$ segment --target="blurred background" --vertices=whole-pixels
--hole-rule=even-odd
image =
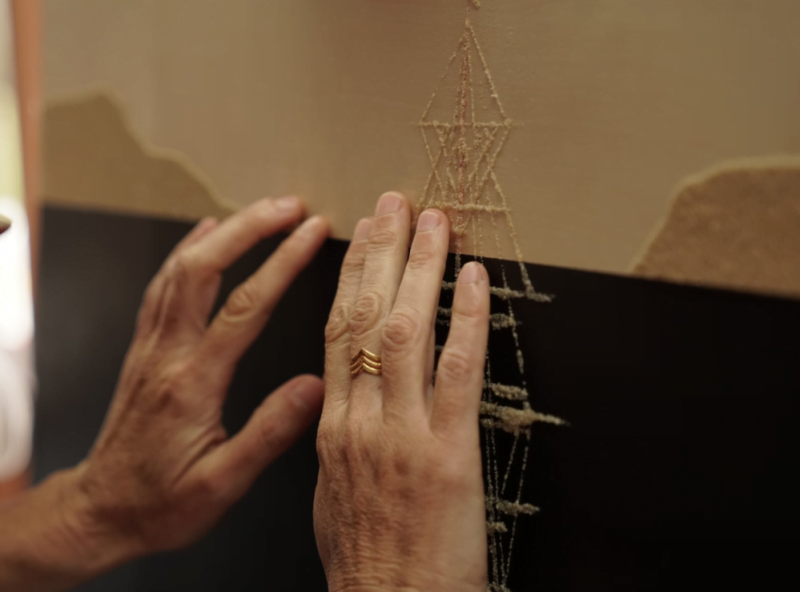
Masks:
[[[26,485],[31,456],[33,395],[35,388],[33,368],[33,298],[29,229],[24,196],[21,131],[15,60],[15,41],[11,0],[0,0],[0,214],[13,221],[11,228],[0,236],[0,498],[11,495]]]

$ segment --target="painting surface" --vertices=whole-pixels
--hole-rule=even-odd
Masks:
[[[403,190],[417,203],[425,202],[432,162],[420,133],[420,123],[453,123],[453,110],[425,111],[434,93],[449,101],[457,96],[459,80],[441,77],[464,36],[466,20],[483,52],[472,61],[479,121],[505,125],[509,133],[493,166],[520,231],[519,244],[524,261],[627,274],[669,214],[675,191],[685,178],[736,159],[800,153],[800,37],[796,36],[800,7],[794,0],[673,1],[645,0],[487,0],[479,7],[466,0],[230,0],[221,3],[210,0],[45,0],[45,150],[57,164],[66,150],[97,142],[96,132],[109,149],[129,138],[99,131],[101,114],[71,106],[88,102],[113,104],[146,154],[159,154],[184,165],[199,181],[197,204],[180,196],[155,200],[112,189],[115,166],[108,167],[112,181],[89,191],[61,169],[45,166],[45,194],[51,202],[188,218],[244,204],[266,195],[298,194],[333,221],[335,236],[347,239],[357,219],[370,213],[375,197],[387,189]],[[504,109],[500,119],[481,79],[490,76]],[[101,175],[106,168],[87,158],[84,166]],[[510,244],[503,244],[503,258],[516,259]],[[488,232],[492,216],[485,213],[478,218]],[[428,140],[435,156],[440,139]]]

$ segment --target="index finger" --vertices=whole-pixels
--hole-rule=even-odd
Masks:
[[[221,274],[225,270],[260,241],[280,231],[295,225],[303,217],[303,206],[297,198],[289,197],[276,200],[262,199],[231,215],[215,228],[190,244],[182,247],[172,260],[163,294],[158,303],[157,326],[161,328],[161,333],[175,338],[194,340],[203,332],[216,297]]]
[[[297,224],[303,217],[304,209],[300,201],[294,197],[285,197],[276,200],[270,199],[259,200],[226,218],[215,231],[188,249],[191,253],[191,258],[198,268],[220,274],[260,241]]]
[[[168,271],[178,256],[190,246],[196,243],[214,229],[218,223],[215,218],[204,218],[176,245],[148,286],[144,295],[142,305],[139,311],[137,323],[137,336],[145,335],[150,333],[154,328],[158,320],[157,311],[161,303],[165,288],[168,282]]]

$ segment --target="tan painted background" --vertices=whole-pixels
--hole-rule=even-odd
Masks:
[[[357,218],[368,214],[379,192],[397,188],[417,199],[431,169],[416,125],[464,30],[466,0],[44,0],[44,95],[50,106],[95,90],[116,96],[135,135],[149,148],[191,166],[215,195],[240,205],[264,195],[300,194],[314,210],[332,217],[337,237],[347,237]],[[795,0],[487,0],[470,17],[504,106],[515,127],[495,169],[514,212],[524,258],[529,261],[612,272],[628,271],[670,210],[671,198],[683,179],[732,159],[800,153],[800,3]],[[94,195],[78,194],[67,181],[48,182],[45,170],[45,193],[53,201],[137,210],[136,204],[120,203],[111,183]],[[91,125],[74,127],[67,146],[91,141]],[[138,208],[176,216],[175,209],[149,203]]]

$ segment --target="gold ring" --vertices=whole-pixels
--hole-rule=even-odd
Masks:
[[[350,368],[350,374],[354,377],[358,375],[362,372],[377,376],[382,374],[382,365],[380,356],[363,348],[351,359]]]

